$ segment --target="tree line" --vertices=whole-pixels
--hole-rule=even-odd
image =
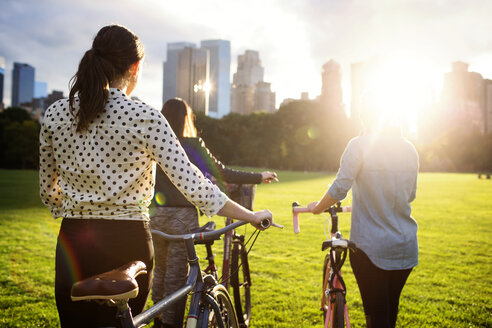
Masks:
[[[248,115],[230,114],[220,119],[214,119],[200,113],[196,114],[196,126],[201,136],[212,153],[225,164],[286,170],[319,171],[336,171],[339,165],[340,157],[348,141],[360,133],[360,125],[356,119],[348,119],[343,113],[328,109],[314,101],[292,101],[272,114],[260,112]],[[484,134],[462,124],[453,126],[445,123],[441,118],[429,116],[419,128],[419,138],[413,141],[419,153],[421,171],[450,171],[491,173],[492,169],[492,133]],[[28,112],[21,108],[9,108],[0,113],[0,167],[10,169],[37,169],[39,158],[39,123],[31,118]]]
[[[39,164],[39,137],[40,125],[36,120],[32,119],[29,113],[24,109],[16,107],[10,107],[0,113],[0,168],[13,169],[37,169]]]
[[[225,163],[235,165],[294,170],[323,171],[336,171],[339,165],[340,157],[348,141],[362,132],[359,119],[347,119],[344,114],[324,107],[317,102],[309,101],[295,101],[283,106],[274,114],[256,113],[245,116],[230,114],[219,120],[210,118],[200,113],[196,115],[196,125],[207,145],[215,155]],[[492,173],[492,133],[484,134],[469,122],[454,122],[438,105],[430,107],[418,127],[418,138],[413,138],[406,135],[416,147],[419,154],[420,171],[473,172]]]

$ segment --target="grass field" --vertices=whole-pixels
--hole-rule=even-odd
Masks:
[[[492,246],[492,180],[479,180],[475,174],[450,174],[424,173],[419,176],[417,198],[413,205],[413,215],[419,223],[420,264],[413,270],[402,293],[397,327],[492,327],[492,257],[490,253]],[[318,173],[279,172],[280,184],[260,185],[256,194],[255,209],[269,208],[277,221],[285,226],[284,230],[272,229],[261,233],[250,255],[250,264],[253,275],[253,316],[252,327],[322,327],[319,308],[321,291],[321,269],[324,255],[321,251],[321,244],[324,238],[323,227],[324,220],[322,216],[301,215],[301,233],[295,236],[292,231],[291,202],[298,201],[302,204],[319,199],[334,176]],[[56,238],[60,222],[52,219],[47,208],[41,205],[38,194],[37,171],[0,171],[0,327],[58,327],[58,322],[54,296],[54,259]],[[361,299],[348,262],[343,271],[348,290],[347,300],[353,327],[365,327]],[[349,235],[349,215],[341,214],[341,229],[345,237]],[[216,218],[220,227],[223,223],[223,218]],[[343,203],[350,205],[350,198]],[[221,250],[216,247],[218,258]],[[248,234],[254,231],[249,227]]]

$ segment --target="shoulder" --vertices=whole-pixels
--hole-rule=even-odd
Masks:
[[[368,139],[366,135],[361,135],[363,136],[358,136],[351,139],[347,144],[346,149],[354,150],[363,148],[364,146],[368,141]]]
[[[70,114],[69,102],[68,98],[64,98],[56,101],[47,108],[44,114],[43,123],[48,124],[52,123],[59,122],[61,116],[66,116]]]
[[[167,127],[167,122],[161,112],[150,105],[138,100],[128,98],[124,98],[124,100],[120,100],[122,103],[121,109],[125,109],[124,113],[133,124],[134,126],[135,124],[166,125]],[[118,107],[121,104],[117,104]]]
[[[409,140],[403,137],[400,139],[402,139],[402,143],[406,145],[409,148],[415,151],[416,151],[416,149],[413,143]]]
[[[402,137],[402,143],[406,148],[409,154],[415,158],[418,158],[418,153],[416,148],[413,143],[409,140],[405,138]]]
[[[69,99],[67,98],[62,98],[64,99],[60,99],[51,104],[46,110],[46,114],[50,114],[50,115],[58,111],[62,111],[66,108],[67,110],[69,106]]]
[[[188,154],[191,150],[193,153],[202,154],[205,152],[208,152],[208,150],[203,139],[202,139],[198,137],[185,137],[180,140],[180,142],[182,146]]]
[[[129,108],[143,118],[148,118],[146,119],[161,117],[162,115],[159,111],[150,105],[142,101],[128,98],[126,98],[125,101],[125,107]]]
[[[205,143],[202,138],[198,137],[186,137],[181,140],[181,142],[182,144],[191,146],[196,147],[206,147],[205,144]]]

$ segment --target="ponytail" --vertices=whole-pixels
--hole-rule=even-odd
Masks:
[[[119,25],[110,25],[102,28],[98,33],[94,39],[92,48],[86,52],[80,61],[77,73],[73,76],[70,82],[69,104],[70,108],[76,119],[77,131],[86,130],[98,115],[103,112],[108,99],[109,85],[113,82],[123,77],[131,66],[143,58],[144,54],[143,47],[138,37],[130,31],[124,27]],[[75,109],[77,100],[75,99],[76,93],[78,96],[78,110]]]

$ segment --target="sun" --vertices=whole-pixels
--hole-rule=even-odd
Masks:
[[[419,119],[423,119],[427,108],[433,101],[433,96],[435,88],[432,84],[434,80],[431,75],[431,71],[426,63],[410,58],[399,58],[381,59],[373,60],[368,78],[369,83],[368,88],[375,88],[378,90],[375,101],[380,111],[392,116],[397,117],[404,131],[415,137],[417,134],[417,128]]]

